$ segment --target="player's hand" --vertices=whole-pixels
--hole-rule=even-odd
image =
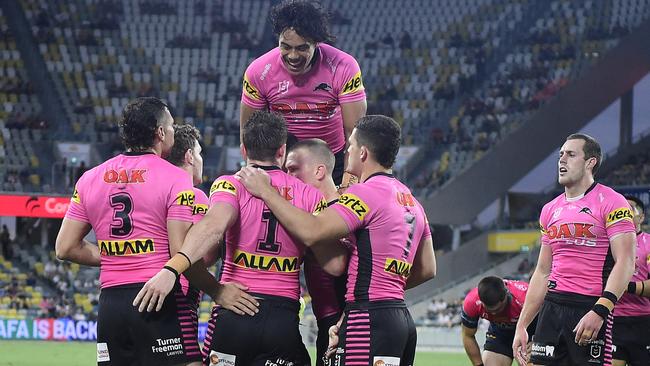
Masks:
[[[244,167],[235,174],[235,178],[239,180],[252,195],[261,199],[265,193],[272,192],[273,188],[270,184],[270,177],[265,171],[259,168],[249,167]]]
[[[573,332],[575,332],[575,341],[578,345],[583,346],[596,339],[604,321],[601,317],[592,310],[583,316],[579,322],[574,329]]]
[[[325,361],[335,354],[339,341],[339,335],[338,337],[339,330],[339,326],[335,324],[330,327],[328,331],[328,347],[323,357],[323,361]]]
[[[512,348],[513,350],[513,354],[520,366],[526,366],[528,361],[528,334],[526,328],[517,327],[514,335]]]
[[[259,302],[249,294],[245,292],[249,288],[239,283],[235,282],[223,283],[212,297],[215,302],[224,308],[232,311],[240,315],[249,314],[247,315],[254,316],[259,310]]]
[[[133,307],[138,307],[138,311],[142,312],[146,309],[148,312],[161,310],[165,297],[170,293],[174,286],[176,281],[176,275],[169,270],[163,269],[155,275],[155,276],[148,280],[136,296],[133,302]]]

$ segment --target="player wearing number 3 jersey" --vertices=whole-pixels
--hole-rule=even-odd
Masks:
[[[170,257],[171,246],[179,247],[186,232],[191,224],[194,199],[191,180],[184,171],[161,158],[168,153],[174,143],[173,120],[165,104],[155,98],[140,98],[128,104],[120,123],[121,135],[127,151],[86,172],[78,181],[56,243],[57,257],[86,265],[100,266],[101,288],[97,337],[97,362],[101,365],[178,365],[201,360],[196,336],[184,337],[182,329],[182,310],[186,305],[187,300],[176,283],[175,295],[166,299],[159,313],[141,313],[132,306],[133,299],[143,284],[158,272]],[[97,246],[82,240],[92,227],[99,242]]]

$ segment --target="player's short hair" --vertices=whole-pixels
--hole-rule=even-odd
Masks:
[[[566,139],[566,141],[580,139],[584,141],[583,151],[585,156],[585,160],[595,157],[597,160],[592,170],[593,175],[595,175],[602,162],[602,151],[600,145],[597,140],[590,136],[586,134],[580,133],[570,134]]]
[[[275,159],[275,155],[278,149],[286,143],[287,135],[286,123],[283,117],[279,114],[266,111],[255,111],[251,116],[243,128],[243,144],[247,152],[248,158],[255,160],[266,161],[271,161]]]
[[[169,107],[161,100],[154,97],[140,97],[129,102],[124,109],[122,116],[118,124],[120,137],[126,149],[130,149],[134,151],[143,151],[153,147],[155,140],[155,132],[164,114],[164,110]]]
[[[496,305],[500,302],[504,300],[507,294],[507,290],[503,281],[501,278],[494,276],[484,277],[479,283],[478,288],[478,294],[479,298],[483,304],[489,307],[492,307]]]
[[[315,43],[326,42],[332,43],[336,38],[329,32],[329,17],[327,13],[318,2],[302,0],[286,0],[271,9],[270,18],[274,34],[278,36],[287,29],[293,28],[297,34],[306,39]]]
[[[626,200],[634,202],[638,207],[640,211],[644,214],[645,214],[645,205],[643,201],[639,198],[635,196],[629,195],[625,195],[624,197]]]
[[[401,129],[398,123],[392,118],[382,115],[367,115],[358,120],[355,126],[357,142],[362,146],[366,146],[378,163],[385,168],[391,169],[396,159],[399,150],[401,138]]]
[[[286,146],[287,152],[291,151],[292,150],[294,145],[298,142],[298,138],[292,133],[291,132],[287,132]]]
[[[326,142],[320,139],[316,138],[311,138],[298,141],[292,146],[290,151],[294,151],[298,149],[306,149],[310,154],[316,161],[325,165],[328,174],[332,174],[335,164],[335,157]]]
[[[166,160],[176,166],[181,166],[184,164],[185,154],[188,149],[195,149],[195,141],[199,141],[201,137],[199,130],[191,125],[185,124],[183,125],[174,125],[174,144]]]

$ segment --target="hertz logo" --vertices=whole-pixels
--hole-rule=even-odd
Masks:
[[[349,193],[347,193],[340,196],[338,203],[346,207],[352,211],[356,215],[361,222],[369,211],[368,205],[356,195]]]
[[[206,214],[209,208],[207,204],[195,204],[193,208],[193,210],[192,214],[195,215],[202,215],[202,216]]]
[[[618,222],[625,220],[632,222],[632,218],[633,216],[631,210],[626,207],[622,207],[624,208],[619,208],[612,211],[608,214],[606,222],[606,228]]]
[[[193,191],[189,190],[185,191],[183,191],[179,192],[176,198],[176,204],[184,206],[188,206],[192,207],[194,206],[195,194]]]
[[[73,202],[77,204],[80,204],[81,202],[79,194],[75,186],[71,200]]]
[[[100,254],[106,256],[126,256],[153,253],[155,252],[154,241],[153,239],[131,239],[133,240],[116,241],[100,240],[99,243]]]
[[[406,262],[391,258],[386,258],[384,269],[386,272],[398,275],[402,277],[407,278],[410,274],[411,269],[412,265]]]
[[[274,272],[298,272],[300,268],[300,265],[298,261],[298,257],[283,257],[267,256],[252,254],[238,250],[236,250],[234,256],[234,264],[239,267],[258,270]]]
[[[212,185],[210,191],[210,195],[211,195],[215,192],[226,192],[235,195],[237,194],[237,190],[235,186],[230,182],[226,180],[216,180]]]
[[[365,90],[362,82],[361,71],[358,71],[344,86],[343,90],[341,91],[340,95],[344,95],[353,93],[361,90]]]
[[[244,74],[243,85],[243,89],[246,95],[247,95],[251,98],[256,100],[260,100],[260,95],[257,89],[252,85],[251,84],[246,74]]]

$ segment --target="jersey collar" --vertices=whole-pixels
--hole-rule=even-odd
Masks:
[[[370,179],[376,176],[385,176],[390,178],[394,178],[394,175],[389,173],[382,172],[378,172],[376,173],[375,173],[366,178],[363,183],[367,182]]]
[[[282,170],[281,168],[275,165],[267,166],[252,164],[251,167],[258,168],[266,171],[281,170]]]

